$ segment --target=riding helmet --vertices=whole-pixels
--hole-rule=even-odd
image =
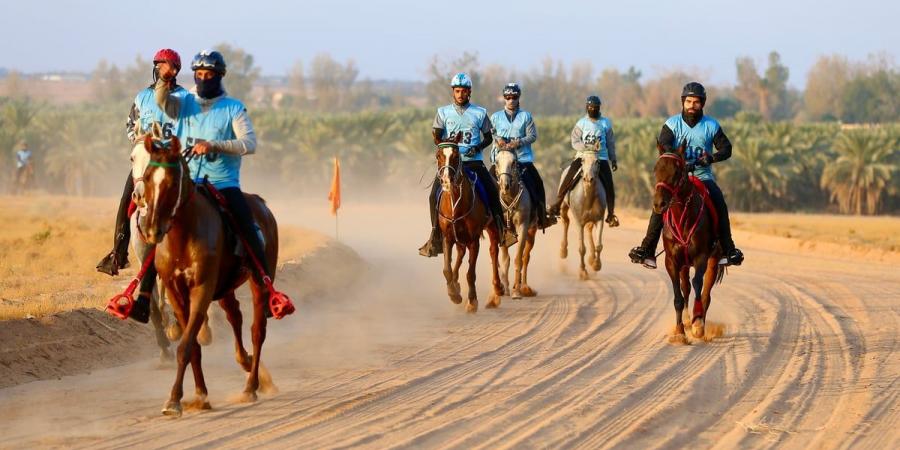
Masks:
[[[450,84],[451,88],[462,87],[472,89],[472,82],[468,75],[464,73],[456,73],[451,80]]]
[[[212,70],[220,74],[224,75],[226,71],[226,64],[224,58],[220,52],[213,50],[204,50],[194,56],[191,66],[192,70],[194,71],[202,69],[208,70]]]

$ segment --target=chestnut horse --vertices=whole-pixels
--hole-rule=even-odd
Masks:
[[[660,153],[654,169],[656,183],[653,201],[653,211],[663,215],[664,228],[662,236],[665,250],[665,265],[673,286],[676,317],[676,327],[672,342],[686,342],[684,326],[682,316],[693,285],[696,294],[691,321],[692,335],[701,339],[705,333],[705,321],[711,300],[711,291],[714,284],[721,281],[724,275],[724,267],[717,264],[721,256],[721,248],[716,241],[714,224],[703,195],[689,178],[689,172],[684,159],[684,144],[674,152],[665,152],[659,147]],[[694,267],[694,275],[689,280],[689,270]]]
[[[143,189],[135,191],[135,198],[140,214],[138,230],[147,242],[156,245],[156,269],[165,286],[175,316],[184,331],[177,350],[177,374],[170,396],[162,411],[164,415],[180,416],[182,412],[183,381],[187,364],[191,363],[197,396],[190,406],[208,410],[207,391],[201,365],[201,349],[197,341],[199,330],[206,319],[209,304],[218,298],[234,331],[236,360],[249,374],[242,397],[242,401],[255,401],[262,376],[263,390],[274,389],[264,368],[260,371],[261,350],[266,334],[266,310],[269,302],[263,296],[263,288],[250,275],[250,271],[242,266],[242,260],[226,247],[226,227],[216,205],[206,197],[199,194],[190,176],[187,163],[180,153],[180,143],[176,136],[172,138],[167,148],[147,135],[143,144],[152,157],[143,175]],[[252,213],[264,236],[266,260],[270,267],[275,267],[278,248],[277,223],[261,197],[245,194]],[[242,318],[234,290],[249,279],[253,296],[252,357],[244,350],[241,330]]]
[[[475,185],[465,173],[457,143],[446,142],[439,145],[436,151],[438,174],[442,188],[439,195],[438,205],[438,224],[442,233],[444,254],[444,275],[446,279],[448,295],[453,303],[460,304],[462,300],[459,278],[459,270],[467,250],[469,254],[467,275],[468,291],[466,310],[472,313],[476,312],[478,307],[477,295],[475,286],[477,261],[482,233],[486,228],[489,235],[493,288],[487,307],[495,308],[500,305],[503,289],[499,279],[498,266],[498,251],[499,235],[496,224],[492,224],[488,206],[478,199]],[[455,263],[452,263],[452,250],[455,245],[458,254]],[[481,182],[493,183],[490,179]]]

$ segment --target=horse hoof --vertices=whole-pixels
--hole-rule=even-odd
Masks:
[[[212,409],[210,404],[205,396],[198,396],[192,401],[186,405],[188,410],[208,410]]]
[[[496,294],[492,294],[489,298],[489,300],[485,308],[492,309],[499,307],[501,303],[501,298],[500,296]]]
[[[566,259],[568,255],[567,248],[566,250],[565,248],[560,250],[560,258],[562,259]]]
[[[595,260],[595,261],[592,265],[592,269],[595,271],[600,271],[602,266],[602,262],[601,264],[600,260]]]
[[[182,407],[180,402],[173,401],[169,400],[161,411],[163,415],[178,418],[182,416]]]
[[[197,339],[198,343],[203,346],[208,346],[212,341],[212,333],[208,323],[204,323],[201,327],[198,334]]]
[[[674,334],[669,336],[668,340],[669,344],[676,345],[691,345],[687,338],[685,334],[681,333],[682,334]]]
[[[477,300],[472,300],[466,304],[466,312],[471,313],[476,313],[478,309],[478,305]]]
[[[461,295],[457,294],[451,294],[449,297],[452,303],[456,304],[460,304],[462,302],[462,298]]]
[[[168,339],[172,342],[178,341],[181,337],[183,331],[180,325],[176,323],[173,323],[166,328],[166,334]]]
[[[537,292],[527,285],[524,285],[520,290],[522,296],[527,297],[533,297],[537,295]]]
[[[520,290],[516,289],[514,289],[511,294],[511,298],[514,299],[520,299],[522,298],[522,294]]]
[[[244,391],[241,395],[238,400],[242,403],[251,403],[256,402],[258,397],[257,396],[256,392],[250,392]]]
[[[705,331],[705,321],[701,318],[695,320],[691,326],[691,330],[693,337],[700,339],[704,337]]]
[[[579,274],[579,279],[583,281],[589,280],[590,278],[588,273],[586,270],[582,269]]]

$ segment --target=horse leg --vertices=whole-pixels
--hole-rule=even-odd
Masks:
[[[579,276],[580,280],[589,280],[589,275],[586,269],[585,262],[584,258],[586,253],[585,238],[584,233],[585,235],[584,225],[578,227],[579,233],[579,245],[580,263],[580,267]]]
[[[466,309],[467,312],[472,313],[477,312],[478,305],[476,287],[475,288],[476,274],[476,266],[479,249],[479,241],[476,237],[469,246],[468,265],[466,277],[468,286]]]
[[[254,319],[251,330],[253,349],[251,367],[244,390],[242,394],[241,401],[246,402],[253,402],[257,400],[257,391],[260,387],[260,365],[261,351],[266,335],[267,320],[265,316],[265,310],[268,306],[268,299],[264,298],[262,288],[252,281],[250,286],[253,296]]]
[[[681,271],[670,258],[666,257],[666,267],[673,289],[673,301],[676,321],[673,335],[669,337],[669,342],[675,344],[688,344],[685,334],[684,325],[682,318],[685,302],[681,287]]]
[[[177,350],[177,366],[176,379],[171,391],[169,399],[162,410],[162,414],[176,417],[180,417],[182,413],[183,381],[188,362],[194,361],[194,353],[200,350],[196,339],[206,315],[205,312],[209,305],[211,294],[201,287],[191,292],[189,317],[186,322],[182,322],[185,331]],[[207,395],[205,383],[203,383],[202,370],[198,359],[193,367],[198,397],[203,398]],[[175,311],[180,321],[184,321],[184,311]]]
[[[537,227],[532,227],[527,231],[526,245],[521,257],[522,259],[522,280],[520,290],[521,295],[525,297],[531,297],[537,294],[527,283],[527,274],[531,251],[533,250],[537,231]]]
[[[455,262],[454,261],[453,272],[454,286],[457,296],[461,303],[462,297],[461,286],[459,280],[459,275],[462,263],[464,258],[466,254],[467,247],[460,243],[457,243],[456,246],[457,254]]]
[[[601,257],[601,253],[603,248],[602,239],[605,223],[602,219],[599,223],[599,229],[595,249],[595,261],[593,267],[594,271],[600,271],[602,267]],[[593,240],[593,234],[592,237]]]
[[[212,408],[208,400],[208,392],[201,366],[202,352],[202,345],[195,345],[191,353],[191,365],[194,378],[195,390],[196,395],[195,399],[188,404],[186,408],[197,410],[208,410]]]
[[[685,304],[685,308],[682,319],[682,323],[687,324],[691,323],[690,317],[688,309],[692,285],[689,278],[689,274],[690,266],[686,266],[681,268],[679,272],[680,288]]]
[[[488,233],[489,237],[489,252],[491,260],[492,278],[492,292],[489,296],[488,302],[486,306],[488,308],[495,308],[500,306],[501,302],[501,298],[504,293],[504,288],[501,283],[500,279],[498,263],[499,246],[500,236],[499,231],[492,233],[489,229]]]
[[[522,297],[522,284],[523,256],[528,240],[528,230],[525,226],[525,223],[520,223],[517,227],[517,232],[520,237],[520,240],[516,248],[515,257],[515,272],[513,289],[511,297],[518,299]]]
[[[172,361],[173,355],[169,349],[170,343],[166,335],[161,308],[159,301],[159,290],[155,288],[151,295],[150,310],[150,318],[152,322],[157,344],[160,349],[160,364],[167,364]]]
[[[589,251],[589,257],[588,261],[593,271],[599,271],[601,267],[598,256],[599,251],[596,246],[594,238],[594,230],[596,226],[596,222],[589,222],[587,225],[588,228],[587,232],[587,236]]]
[[[501,273],[502,295],[510,295],[512,291],[509,281],[509,276],[510,256],[508,246],[500,248],[501,265],[500,269],[502,273]],[[523,236],[520,233],[519,236]],[[519,244],[521,246],[521,240]],[[514,299],[516,297],[513,295]]]
[[[459,284],[456,280],[452,257],[453,253],[453,247],[445,233],[443,240],[444,256],[444,266],[443,273],[445,277],[448,297],[455,304],[459,304],[462,300],[460,293]]]
[[[568,252],[567,253],[568,239],[568,231],[570,223],[570,220],[568,216],[568,205],[563,204],[561,209],[560,216],[562,220],[563,230],[560,251],[560,258],[564,259],[567,258]]]
[[[224,310],[227,320],[231,325],[233,330],[235,341],[235,358],[237,363],[242,367],[245,372],[249,372],[251,368],[251,358],[244,348],[242,336],[242,314],[239,307],[239,304],[235,296],[234,291],[230,291],[223,296],[219,303],[220,307]]]
[[[702,276],[702,288],[698,289],[698,297],[695,301],[694,313],[694,320],[692,323],[692,333],[697,337],[703,337],[705,334],[705,320],[711,301],[711,290],[714,284],[718,270],[721,270],[718,265],[718,258],[714,257],[709,257],[706,262],[705,272],[696,278],[695,284],[700,285],[700,276]],[[699,303],[700,307],[696,307]]]

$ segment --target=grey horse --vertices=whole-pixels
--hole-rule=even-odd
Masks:
[[[589,262],[594,271],[599,271],[601,267],[600,255],[603,247],[602,241],[605,213],[607,207],[605,191],[599,179],[599,166],[596,154],[591,152],[584,152],[578,156],[582,159],[581,174],[580,179],[567,195],[561,207],[560,213],[563,223],[563,236],[560,252],[560,258],[566,258],[568,253],[568,231],[570,220],[568,213],[571,211],[579,230],[580,271],[578,276],[582,280],[587,280],[589,276],[585,266],[585,231],[587,231],[587,238],[590,249]],[[595,244],[593,229],[598,226],[597,240]],[[561,178],[561,183],[565,176],[565,172]]]
[[[510,256],[509,248],[501,246],[501,268],[502,272],[501,281],[504,292],[513,298],[530,297],[538,294],[527,284],[527,270],[538,227],[538,219],[533,210],[533,202],[527,190],[521,182],[516,152],[508,150],[498,150],[495,154],[495,168],[499,186],[500,201],[504,211],[504,218],[509,226],[515,227],[519,240],[515,255],[515,274],[514,283],[510,291],[509,276]]]

